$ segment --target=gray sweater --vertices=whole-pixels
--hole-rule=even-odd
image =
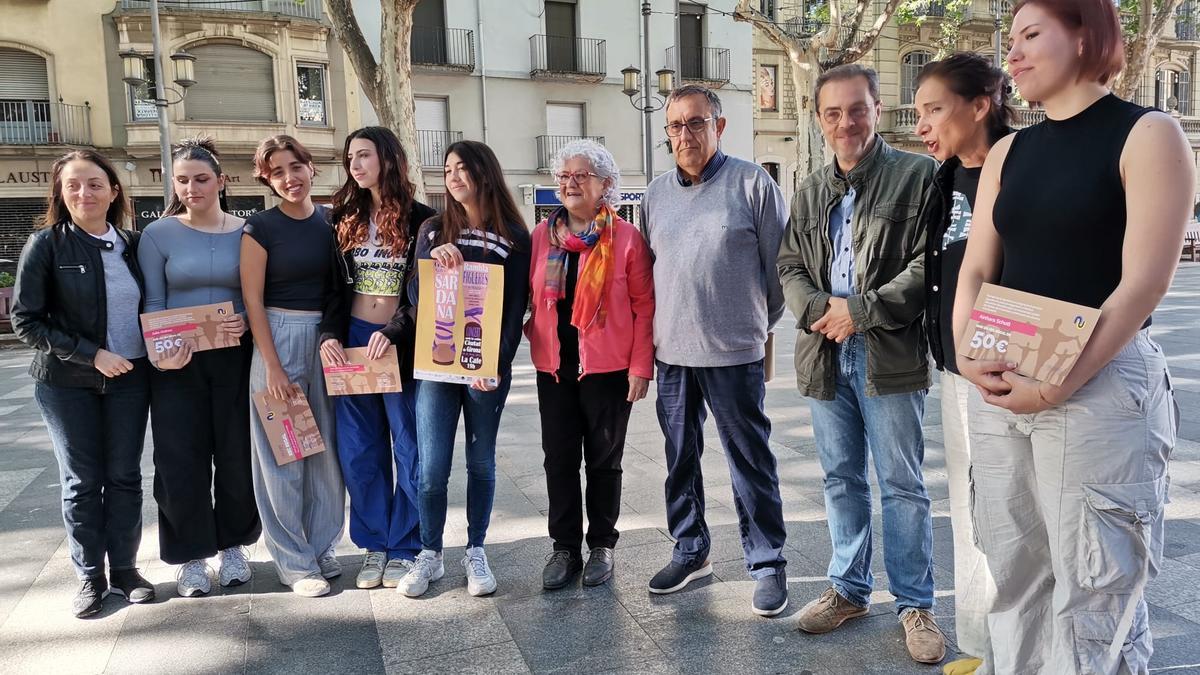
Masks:
[[[651,181],[641,206],[643,233],[655,259],[653,268],[656,302],[653,333],[657,360],[673,365],[695,367],[718,367],[747,364],[764,358],[767,332],[781,317],[785,305],[775,264],[788,216],[787,205],[778,186],[759,165],[730,156],[711,180],[690,186],[681,186],[677,171],[670,171]]]
[[[138,257],[145,283],[145,312],[151,312],[232,301],[236,312],[244,312],[240,284],[240,250],[242,227],[235,227],[227,232],[210,234],[190,228],[172,215],[152,222],[145,228],[139,244]]]

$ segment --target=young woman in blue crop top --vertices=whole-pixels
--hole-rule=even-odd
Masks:
[[[182,598],[210,593],[208,558],[220,555],[218,574],[221,587],[248,583],[252,574],[243,548],[256,542],[262,529],[255,505],[251,472],[249,376],[252,346],[245,324],[238,269],[243,220],[222,210],[220,200],[224,178],[218,154],[210,138],[180,142],[172,154],[172,198],[162,218],[145,227],[137,254],[146,285],[145,311],[150,312],[231,301],[235,311],[218,328],[241,345],[194,353],[186,346],[164,354],[151,375],[151,425],[154,442],[154,493],[159,512],[160,557],[168,564],[177,565],[177,592]]]
[[[339,298],[338,309],[322,327],[321,350],[327,363],[344,364],[343,347],[367,347],[370,358],[379,358],[394,344],[400,361],[401,391],[397,393],[335,396],[339,458],[350,501],[350,537],[366,553],[355,584],[360,588],[395,587],[420,551],[418,504],[418,457],[415,414],[416,388],[412,378],[413,331],[412,308],[405,287],[412,271],[416,235],[421,223],[436,212],[414,199],[414,187],[408,178],[408,158],[395,134],[384,127],[365,127],[347,136],[342,161],[348,180],[333,197],[332,217],[346,275],[350,280]]]

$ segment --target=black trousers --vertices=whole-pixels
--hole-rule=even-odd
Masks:
[[[558,383],[552,374],[539,372],[537,376],[538,394],[549,501],[549,532],[556,550],[566,550],[578,553],[584,540],[583,525],[584,496],[581,492],[579,468],[582,460],[585,467],[588,527],[586,539],[588,548],[615,546],[619,534],[615,526],[620,512],[622,470],[621,465],[628,423],[632,405],[626,400],[629,388],[627,371],[587,375],[578,382],[572,374],[561,373]]]
[[[154,494],[159,510],[160,556],[165,563],[178,564],[215,555],[219,550],[254,543],[260,535],[261,526],[254,497],[251,467],[249,376],[252,351],[248,333],[241,346],[195,353],[190,363],[181,370],[154,372],[151,381],[151,418],[155,469]]]

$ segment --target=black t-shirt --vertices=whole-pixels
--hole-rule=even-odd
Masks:
[[[954,171],[951,192],[951,206],[946,228],[938,245],[941,252],[941,279],[934,285],[935,292],[940,294],[939,313],[940,339],[944,356],[944,367],[951,372],[958,374],[955,355],[957,351],[954,341],[952,317],[959,274],[964,257],[968,237],[972,223],[974,204],[982,167],[966,168],[960,165]]]
[[[578,377],[580,365],[578,329],[573,326],[571,322],[573,307],[577,284],[577,274],[579,258],[579,253],[573,252],[568,252],[565,267],[565,280],[564,297],[557,302],[556,307],[558,318],[558,324],[557,331],[560,343],[560,360],[559,377]]]
[[[296,310],[322,311],[328,290],[335,243],[334,232],[327,219],[327,209],[319,205],[308,218],[301,220],[290,218],[277,207],[253,214],[245,221],[244,234],[251,237],[267,251],[267,260],[264,291],[264,304],[268,307]]]

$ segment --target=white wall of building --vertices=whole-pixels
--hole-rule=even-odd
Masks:
[[[539,171],[535,137],[546,134],[546,103],[576,103],[584,106],[584,135],[602,136],[621,168],[623,186],[645,186],[642,115],[622,92],[622,68],[633,64],[651,75],[666,64],[666,49],[674,44],[676,0],[652,0],[650,62],[643,64],[641,0],[577,0],[577,36],[605,40],[605,78],[597,84],[531,78],[530,36],[546,33],[543,0],[445,0],[446,27],[473,30],[476,68],[471,74],[439,73],[418,69],[413,72],[416,95],[447,98],[449,127],[467,139],[486,140],[499,157],[518,202],[532,221],[535,208],[524,199],[533,192],[528,186],[550,186],[550,175]],[[735,22],[730,15],[738,0],[711,0],[707,1],[705,46],[729,49],[729,81],[718,90],[728,122],[721,145],[726,153],[746,158],[753,158],[752,31],[749,24]],[[380,30],[380,6],[377,0],[352,0],[359,23],[373,49],[377,49]],[[654,151],[654,175],[673,168],[675,163],[663,145]],[[652,144],[665,140],[663,111],[652,113]],[[426,188],[431,193],[443,192],[440,170],[426,170]],[[367,125],[378,120],[364,96],[362,117]]]

